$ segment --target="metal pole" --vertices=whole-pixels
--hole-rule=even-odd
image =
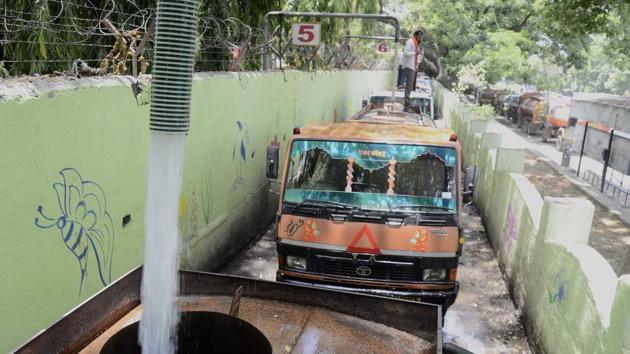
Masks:
[[[279,36],[279,47],[282,49],[281,54],[278,58],[279,67],[282,71],[283,67],[283,58],[286,50],[285,48],[284,50],[282,38],[283,40],[283,36],[282,23],[283,25],[282,18],[283,20],[282,16],[279,16],[280,29]],[[288,45],[287,48],[288,50]]]
[[[585,144],[586,137],[588,130],[589,125],[589,121],[588,120],[585,124],[585,129],[582,142],[579,160],[577,171],[577,175],[579,178],[580,174],[580,171]]]
[[[268,70],[269,68],[269,20],[267,16],[265,16],[264,19],[264,39],[263,60],[263,70]]]
[[[398,49],[398,35],[396,35],[396,39],[394,43],[394,52],[393,73],[393,77],[392,94],[391,98],[395,97],[395,93],[397,88],[398,76],[398,64],[399,66],[398,60],[399,56]]]
[[[343,38],[342,39],[348,38],[355,39],[377,40],[395,40],[395,37],[387,36],[381,36],[361,35],[345,35],[341,37]]]
[[[611,153],[612,145],[614,137],[614,130],[613,128],[610,132],[608,147],[604,154],[604,163],[602,175],[601,192],[604,193],[605,180],[609,162],[610,157]]]

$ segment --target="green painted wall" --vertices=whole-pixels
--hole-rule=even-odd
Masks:
[[[53,90],[25,102],[10,101],[0,104],[0,226],[0,353],[13,349],[110,282],[142,263],[144,202],[147,155],[149,106],[137,104],[126,84],[109,87]],[[361,101],[370,91],[385,88],[392,75],[387,72],[322,72],[318,73],[282,72],[277,73],[203,74],[196,76],[193,92],[191,130],[186,143],[184,183],[180,205],[180,227],[183,239],[181,260],[182,268],[213,270],[250,240],[256,230],[260,230],[275,212],[276,202],[268,196],[264,171],[266,147],[276,136],[284,151],[286,138],[296,126],[342,119],[359,109]],[[131,215],[131,223],[122,227],[124,215]],[[80,258],[85,244],[88,252]],[[86,269],[82,282],[82,268]]]
[[[585,199],[559,198],[541,198],[534,186],[523,176],[524,150],[503,147],[497,143],[503,140],[487,133],[495,122],[481,118],[460,102],[455,95],[436,85],[445,117],[449,117],[451,124],[461,140],[467,165],[476,166],[479,173],[475,195],[475,203],[482,215],[490,240],[498,255],[499,261],[508,279],[515,299],[523,314],[528,333],[544,353],[630,353],[630,279],[627,275],[617,278],[610,264],[592,248],[587,246],[593,214],[593,205]]]

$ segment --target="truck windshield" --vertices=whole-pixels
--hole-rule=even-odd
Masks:
[[[456,213],[457,204],[456,165],[457,155],[455,149],[435,146],[367,143],[339,141],[295,140],[291,148],[284,198],[284,202],[299,203],[306,201],[317,201],[334,202],[368,210],[398,210],[410,212]]]

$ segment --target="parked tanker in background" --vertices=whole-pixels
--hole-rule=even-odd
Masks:
[[[556,138],[556,148],[562,151],[562,145],[563,147],[571,106],[571,98],[566,96],[562,96],[549,99],[549,109],[544,121],[544,124],[542,132],[542,140],[545,142],[552,138]]]
[[[488,88],[478,89],[477,96],[477,103],[480,105],[491,105],[498,113],[501,109],[501,102],[500,97],[506,94],[506,91],[502,90],[497,90]]]
[[[517,114],[518,126],[522,132],[533,135],[537,133],[543,126],[549,107],[547,99],[541,94],[537,92],[531,92],[521,95],[520,103]]]

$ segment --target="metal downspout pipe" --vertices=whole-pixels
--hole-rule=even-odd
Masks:
[[[190,107],[192,84],[192,76],[196,46],[198,0],[159,0],[157,6],[157,13],[154,58],[150,111],[150,129],[157,132],[181,134],[187,134],[190,124]]]

